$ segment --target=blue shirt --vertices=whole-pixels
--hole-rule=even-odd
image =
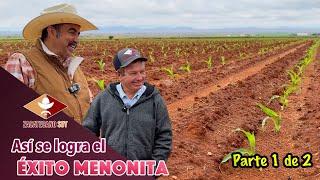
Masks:
[[[125,105],[126,107],[130,107],[134,105],[139,99],[144,92],[145,92],[146,88],[145,84],[144,86],[143,84],[140,89],[136,92],[132,99],[128,98],[128,97],[123,90],[122,85],[121,87],[121,83],[120,83],[116,85],[116,88],[119,93],[120,97]]]

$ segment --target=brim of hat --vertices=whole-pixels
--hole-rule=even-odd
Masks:
[[[126,63],[119,67],[121,68],[125,67],[132,63],[134,61],[138,60],[147,61],[148,59],[144,57],[134,57],[132,58],[127,60]]]
[[[97,28],[96,26],[91,23],[87,20],[75,14],[69,13],[59,12],[55,12],[57,13],[50,13],[41,15],[33,19],[24,27],[23,32],[23,37],[28,40],[31,40],[36,39],[40,37],[43,29],[51,25],[57,24],[68,23],[80,25],[80,31],[96,30]]]

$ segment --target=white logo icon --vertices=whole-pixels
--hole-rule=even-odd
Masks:
[[[132,55],[132,51],[133,50],[129,49],[123,54]]]
[[[41,102],[38,102],[39,107],[44,110],[40,113],[42,114],[47,115],[49,114],[50,115],[52,114],[48,111],[47,110],[51,108],[54,104],[54,102],[50,103],[49,99],[46,97],[44,97]]]

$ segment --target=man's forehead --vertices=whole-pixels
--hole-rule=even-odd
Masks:
[[[73,29],[77,31],[80,31],[80,27],[82,26],[76,24],[64,23],[66,24],[61,24],[62,26],[61,27],[67,30]]]
[[[145,61],[138,61],[134,62],[123,68],[126,69],[128,71],[133,71],[138,68],[143,68],[144,70],[145,66]]]

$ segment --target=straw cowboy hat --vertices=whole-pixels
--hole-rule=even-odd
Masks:
[[[43,12],[41,12],[41,15],[33,19],[24,27],[23,32],[23,37],[26,39],[30,39],[30,40],[39,38],[41,35],[43,29],[51,25],[65,23],[70,23],[80,25],[80,31],[95,30],[98,28],[87,20],[77,15],[77,12],[74,6],[69,4],[60,4],[43,10]]]

